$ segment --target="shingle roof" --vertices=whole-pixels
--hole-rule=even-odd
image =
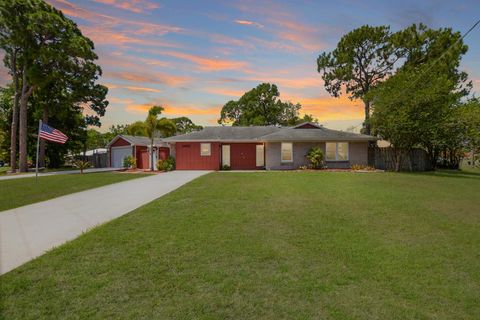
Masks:
[[[209,126],[211,127],[206,127],[202,130],[181,135],[170,137],[163,140],[169,142],[178,141],[247,141],[258,140],[259,137],[279,131],[281,128],[273,126],[251,126],[247,127],[233,126]]]
[[[277,132],[263,136],[261,139],[263,141],[339,141],[343,140],[348,141],[364,141],[377,140],[377,138],[369,135],[360,134],[348,132],[329,129],[322,127],[317,128],[313,129],[304,129],[287,127]]]
[[[121,138],[133,145],[142,146],[149,146],[150,144],[150,138],[143,136],[122,135],[120,135],[113,139],[111,143],[117,140],[117,138]],[[154,138],[154,146],[165,146],[166,144],[163,138]]]
[[[377,140],[377,138],[372,136],[347,132],[328,129],[323,127],[308,129],[299,129],[292,127],[258,126],[241,127],[237,126],[218,126],[214,127],[206,127],[202,130],[181,135],[170,137],[162,140],[166,142],[189,141],[337,141],[341,140],[354,141],[362,141]]]

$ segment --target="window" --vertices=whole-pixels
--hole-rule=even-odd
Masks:
[[[209,143],[201,143],[200,148],[200,155],[203,156],[210,156],[211,154],[211,144]]]
[[[293,148],[292,143],[281,143],[281,162],[293,162]]]
[[[348,161],[349,159],[349,153],[348,146],[349,148],[348,142],[327,142],[326,145],[326,160],[329,161]]]

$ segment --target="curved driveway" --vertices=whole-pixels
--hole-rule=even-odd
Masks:
[[[183,185],[209,172],[207,171],[174,171],[143,178],[135,179],[88,190],[29,205],[5,211],[0,212],[0,274],[5,273],[38,256],[55,247],[75,238],[94,226],[104,223],[123,215],[174,190]]]

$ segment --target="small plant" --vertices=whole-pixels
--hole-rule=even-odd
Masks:
[[[230,166],[225,164],[226,165],[223,165],[221,166],[221,170],[227,171],[231,169],[231,167]]]
[[[320,169],[324,167],[324,155],[321,149],[317,147],[313,147],[307,152],[306,157],[310,162],[312,166],[313,169]]]
[[[84,170],[89,168],[90,167],[90,163],[88,161],[82,160],[76,160],[73,165],[79,169],[80,169],[80,172],[82,175]]]
[[[175,159],[171,156],[164,160],[161,159],[157,161],[157,170],[162,171],[170,171],[175,170]]]
[[[137,165],[136,164],[136,158],[131,156],[130,154],[123,159],[123,167],[129,169],[136,169]]]
[[[308,166],[307,166],[303,165],[305,166],[301,166],[300,165],[299,170],[308,170],[309,169]]]
[[[375,168],[367,165],[355,164],[354,163],[351,167],[352,170],[355,171],[375,171]]]

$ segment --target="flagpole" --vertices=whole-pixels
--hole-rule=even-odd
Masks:
[[[39,122],[39,126],[37,138],[37,142],[36,159],[36,171],[35,169],[36,175],[36,183],[38,180],[38,173],[39,155],[39,151],[40,133],[42,124],[42,120],[40,118]]]

